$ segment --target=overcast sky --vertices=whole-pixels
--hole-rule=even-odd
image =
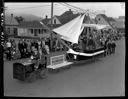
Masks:
[[[125,6],[123,2],[119,3],[121,2],[109,2],[111,3],[107,2],[105,3],[104,1],[103,3],[97,2],[99,3],[95,2],[78,2],[80,3],[73,2],[75,3],[65,2],[67,3],[74,6],[87,10],[88,9],[89,9],[91,14],[91,12],[95,12],[99,13],[105,11],[105,14],[110,17],[126,16],[125,15]],[[39,3],[32,2],[34,3],[27,2],[29,3],[5,3],[5,7],[7,7],[6,14],[8,14],[13,13],[15,16],[15,13],[18,13],[31,14],[45,18],[45,17],[47,14],[49,18],[51,15],[51,5],[50,1],[49,3],[39,2],[41,3],[37,2]],[[55,2],[54,5],[54,10],[53,14],[55,15],[59,15],[66,11],[67,10],[71,9],[63,5],[59,3]],[[73,8],[72,10],[74,10]]]

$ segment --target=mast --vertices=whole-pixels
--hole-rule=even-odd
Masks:
[[[51,52],[52,50],[52,41],[53,37],[52,33],[53,25],[53,1],[51,4],[51,28],[50,26],[51,33],[50,46]]]

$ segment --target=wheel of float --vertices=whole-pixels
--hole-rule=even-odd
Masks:
[[[45,70],[41,70],[40,73],[40,78],[42,78],[42,79],[46,77],[47,71],[48,73],[47,69],[43,69]]]
[[[35,72],[35,71],[31,73],[30,73],[26,80],[28,81],[26,82],[34,82],[36,80],[37,76]]]

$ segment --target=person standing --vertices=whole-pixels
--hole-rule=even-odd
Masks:
[[[26,58],[28,55],[28,50],[27,49],[28,45],[25,39],[24,42],[24,57]]]
[[[21,45],[23,46],[21,47],[22,49],[23,58],[22,56],[23,59],[25,55],[24,54],[24,46],[25,48],[24,44],[24,40],[23,38]]]
[[[38,41],[36,39],[34,43],[35,48],[39,49],[38,48]]]
[[[113,53],[115,53],[116,43],[114,41],[113,46]]]
[[[114,54],[115,53],[115,49],[116,45],[114,41],[112,41],[112,53]]]
[[[21,58],[23,58],[23,47],[22,42],[23,41],[19,40],[18,47],[19,50],[21,55]]]
[[[112,44],[112,40],[110,38],[110,54],[112,54],[112,46],[113,48]]]
[[[83,52],[86,52],[87,41],[87,37],[85,35],[82,39],[81,37],[80,43],[82,48],[81,48]]]
[[[106,39],[104,43],[104,52],[105,50],[104,55],[105,56],[106,56],[108,52],[108,39]]]
[[[89,50],[94,50],[95,48],[95,43],[91,35],[89,38],[88,44]]]
[[[48,55],[49,53],[49,46],[47,45],[45,45],[45,48]]]
[[[108,55],[112,54],[111,53],[111,43],[109,39],[108,44]]]
[[[16,53],[16,45],[15,40],[12,40],[12,44],[11,53],[13,59],[17,58],[15,57]]]
[[[12,45],[10,41],[8,40],[6,44],[7,48],[7,59],[10,60],[11,60],[11,49]]]

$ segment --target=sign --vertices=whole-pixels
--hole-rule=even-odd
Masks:
[[[51,60],[51,65],[57,65],[63,63],[64,63],[65,58],[64,53],[63,55],[59,55],[57,56],[51,57],[50,62]]]

